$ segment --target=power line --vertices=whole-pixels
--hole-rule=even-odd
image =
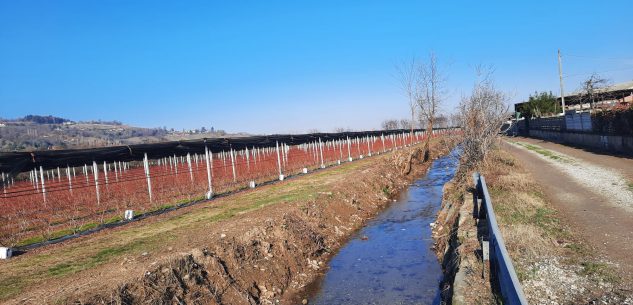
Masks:
[[[573,57],[590,59],[601,60],[632,60],[633,62],[633,58],[625,58],[607,57],[601,57],[589,56],[579,55],[569,54],[565,54],[565,56]]]
[[[578,76],[582,76],[589,75],[593,73],[602,73],[613,72],[622,71],[633,70],[633,67],[629,67],[629,68],[616,69],[610,70],[599,71],[588,73],[581,73],[568,75],[564,75],[563,78],[566,78]]]

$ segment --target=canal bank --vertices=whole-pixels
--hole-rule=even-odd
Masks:
[[[440,283],[442,279],[442,268],[433,250],[432,227],[442,202],[442,195],[444,184],[451,180],[458,166],[458,159],[455,151],[448,155],[435,160],[424,177],[415,181],[386,209],[378,215],[352,236],[350,240],[329,262],[329,269],[322,279],[309,287],[311,294],[309,304],[440,304]]]

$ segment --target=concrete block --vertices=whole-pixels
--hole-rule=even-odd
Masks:
[[[255,181],[249,181],[249,188],[255,188],[256,186],[256,185]]]
[[[134,218],[134,211],[132,210],[126,210],[124,214],[124,219],[127,220],[133,220]]]
[[[361,159],[363,159],[363,155],[362,154],[358,157]]]
[[[283,175],[279,175],[279,181],[283,181],[285,178],[286,177],[282,174]]]
[[[353,161],[353,158],[351,157],[350,156],[348,160],[349,162]]]
[[[10,248],[4,247],[0,247],[0,259],[8,259],[12,257],[12,249]]]
[[[341,164],[341,160],[337,160],[337,165],[340,165]]]
[[[308,169],[307,168],[303,168],[302,171],[303,174],[307,174],[308,173]]]
[[[206,199],[209,200],[213,197],[213,193],[210,191],[206,193],[205,196]]]

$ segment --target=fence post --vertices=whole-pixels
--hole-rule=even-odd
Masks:
[[[190,178],[192,185],[194,184],[194,180],[193,175],[192,166],[190,153],[187,153],[186,160],[187,160],[188,168],[190,174]]]
[[[208,148],[205,142],[205,157],[207,173],[208,183],[208,191],[205,198],[209,199],[213,196],[212,181],[212,159],[213,153],[209,154],[209,152]]]
[[[100,205],[100,196],[98,178],[98,167],[95,160],[94,162],[93,160],[93,170],[95,185],[96,193],[97,205]]]
[[[284,180],[284,176],[282,173],[281,165],[281,161],[279,149],[279,144],[277,140],[276,142],[276,148],[277,160],[279,176],[279,180],[282,181]]]
[[[321,163],[321,168],[325,168],[325,166],[323,156],[323,152],[322,148],[323,146],[320,136],[319,139],[319,147]]]
[[[230,148],[230,155],[231,163],[232,167],[233,181],[236,182],[236,172],[234,156],[234,152],[232,148]]]
[[[149,166],[148,158],[147,153],[144,153],[144,159],[143,161],[146,178],[147,179],[148,191],[150,203],[152,202],[152,193],[151,180]]]
[[[70,167],[68,165],[66,171],[69,186],[69,190],[72,196],[73,191],[72,184],[72,180],[70,171]]]

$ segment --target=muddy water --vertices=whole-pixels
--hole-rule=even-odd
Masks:
[[[443,185],[452,178],[457,167],[457,159],[453,154],[434,161],[426,176],[416,182],[395,202],[387,209],[371,221],[350,240],[329,263],[330,268],[317,287],[313,287],[314,293],[308,304],[439,304],[439,283],[442,278],[441,266],[431,248],[433,242],[429,224],[435,220],[435,215],[440,208]]]

